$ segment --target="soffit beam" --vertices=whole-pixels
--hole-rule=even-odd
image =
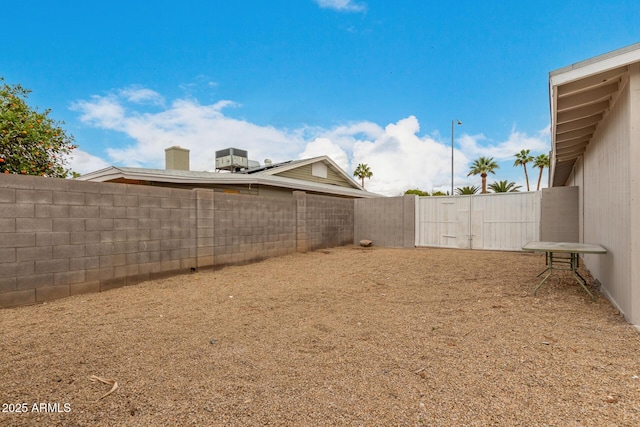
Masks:
[[[608,100],[612,94],[616,93],[618,89],[618,81],[613,82],[613,83],[590,90],[578,93],[558,99],[557,109],[559,113],[565,111],[581,107],[581,106],[593,104],[606,99]]]
[[[582,128],[567,132],[560,134],[558,134],[556,138],[556,142],[560,143],[560,142],[574,139],[589,135],[590,136],[595,132],[596,124],[591,126]]]
[[[561,134],[569,132],[575,130],[595,125],[602,119],[603,115],[602,113],[598,113],[591,116],[557,125],[556,128],[556,134]]]
[[[605,100],[597,103],[584,106],[579,108],[566,111],[558,112],[557,115],[557,123],[560,124],[591,116],[606,111],[609,107],[609,101]]]
[[[628,67],[624,66],[614,69],[572,82],[564,84],[558,87],[558,97],[563,97],[595,88],[601,86],[606,85],[614,80],[618,80],[623,74],[627,72]]]

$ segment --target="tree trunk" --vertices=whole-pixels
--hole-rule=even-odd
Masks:
[[[486,194],[486,186],[487,188],[486,182],[487,174],[483,174],[485,173],[481,174],[482,182],[482,194]]]
[[[537,191],[541,190],[540,189],[541,180],[544,168],[540,168],[539,179],[538,177],[537,187]]]
[[[527,191],[531,191],[530,190],[528,175],[526,165],[527,164],[523,164],[523,166],[525,174],[527,189]]]

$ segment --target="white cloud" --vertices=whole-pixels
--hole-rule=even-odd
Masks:
[[[349,161],[348,154],[337,144],[331,141],[331,139],[319,137],[312,141],[307,143],[303,152],[299,156],[300,159],[305,159],[325,155],[329,157],[339,165],[343,169],[346,171],[349,169]]]
[[[365,181],[365,187],[370,191],[390,196],[401,195],[406,189],[415,188],[427,191],[451,189],[451,140],[439,141],[436,131],[430,136],[421,136],[419,121],[413,115],[383,127],[367,121],[345,124],[331,128],[309,127],[290,130],[258,125],[226,115],[225,110],[239,105],[227,100],[208,105],[202,105],[192,98],[175,100],[168,106],[152,111],[142,111],[145,106],[137,103],[131,104],[131,99],[161,99],[161,96],[138,88],[135,96],[125,90],[76,102],[73,107],[80,115],[81,121],[93,127],[122,134],[135,142],[127,146],[112,146],[107,148],[108,159],[104,160],[76,150],[72,168],[81,173],[100,169],[109,164],[155,168],[164,168],[164,149],[176,145],[191,149],[191,170],[214,170],[215,151],[230,147],[247,150],[250,158],[261,162],[268,157],[275,162],[328,155],[350,175],[358,163],[368,164],[373,173],[372,179]],[[477,177],[467,177],[471,161],[481,156],[493,157],[502,165],[494,179],[508,179],[522,185],[523,174],[521,168],[512,168],[514,155],[522,149],[531,149],[533,155],[549,151],[549,131],[545,128],[532,137],[513,128],[507,140],[495,142],[482,135],[456,135],[454,158],[455,187],[479,184]]]
[[[140,104],[164,105],[164,99],[161,95],[154,91],[149,89],[138,87],[132,87],[119,91],[120,96],[124,97],[127,101]]]
[[[524,149],[530,149],[532,153],[546,153],[550,150],[549,133],[549,128],[547,127],[537,133],[535,136],[530,136],[513,128],[508,139],[497,143],[489,140],[483,135],[462,135],[457,142],[460,144],[462,150],[474,159],[481,156],[492,157],[498,161],[502,161],[510,159],[514,159],[515,154]],[[485,143],[480,144],[481,141]]]
[[[180,84],[179,86],[185,93],[189,95],[193,95],[198,92],[204,88],[208,90],[208,91],[212,91],[218,87],[218,82],[212,81],[207,75],[203,74],[199,74],[193,78],[190,82]]]
[[[79,149],[74,149],[68,159],[68,165],[71,170],[78,173],[83,174],[105,168],[110,166],[109,163],[98,157]]]
[[[118,101],[117,97],[113,95],[103,97],[95,95],[88,101],[79,101],[72,104],[71,108],[72,110],[81,112],[80,120],[85,123],[93,125],[100,128],[109,129],[113,129],[118,127],[125,117],[125,109]]]
[[[191,168],[195,170],[213,170],[215,163],[215,151],[229,147],[234,147],[247,150],[252,159],[271,158],[275,161],[288,160],[297,156],[304,142],[298,135],[268,126],[261,126],[225,116],[222,110],[235,104],[230,101],[222,101],[209,105],[201,105],[193,99],[181,99],[174,101],[167,109],[157,112],[128,111],[123,104],[129,99],[121,92],[121,96],[111,95],[103,97],[95,96],[88,101],[80,101],[73,104],[73,109],[79,112],[81,121],[95,127],[122,133],[136,141],[132,145],[125,147],[111,147],[106,150],[111,162],[125,166],[161,168],[164,166],[164,149],[171,146],[178,145],[191,150]]]
[[[443,187],[450,181],[451,161],[451,152],[449,147],[427,136],[421,137],[417,135],[420,129],[418,120],[413,115],[396,123],[387,125],[383,132],[374,141],[358,141],[353,147],[353,166],[362,163],[368,164],[373,174],[371,181],[365,181],[365,187],[371,191],[388,195],[401,195],[406,189],[417,188],[428,191]],[[467,160],[463,153],[457,152],[455,158],[456,164],[459,169],[466,164]]]
[[[321,8],[325,8],[332,9],[339,11],[352,12],[362,12],[366,11],[367,7],[366,3],[357,3],[351,0],[314,0]]]
[[[522,186],[521,191],[526,191],[526,184],[523,167],[513,167],[515,159],[515,154],[524,149],[530,149],[533,156],[540,154],[548,154],[551,148],[549,127],[545,127],[532,136],[513,128],[507,139],[499,142],[491,141],[483,135],[463,135],[455,141],[460,145],[460,148],[468,157],[472,161],[481,156],[493,157],[500,166],[495,175],[490,175],[488,182],[503,180],[513,181]],[[529,175],[529,181],[531,188],[535,190],[540,169],[533,168],[533,164],[529,164],[527,168]],[[461,176],[456,179],[456,187],[463,185],[479,185],[479,177],[471,177]],[[541,187],[546,187],[545,179],[547,170],[544,171]],[[468,172],[468,164],[464,170]]]

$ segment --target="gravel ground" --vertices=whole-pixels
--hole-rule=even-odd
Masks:
[[[640,336],[601,295],[594,303],[568,274],[554,275],[534,297],[532,291],[545,256],[527,253],[431,249],[401,249],[342,247],[305,254],[294,254],[249,265],[229,267],[159,280],[97,294],[83,295],[34,306],[0,310],[0,426],[85,426],[290,425],[567,426],[640,426]],[[92,375],[117,381],[119,389],[104,397],[112,385],[89,380]]]

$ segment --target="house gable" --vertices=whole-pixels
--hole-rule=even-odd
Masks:
[[[316,163],[306,164],[282,171],[277,171],[272,175],[288,178],[325,184],[333,185],[350,188],[355,188],[353,181],[345,178],[342,174],[338,173],[331,165],[327,165],[321,161]],[[325,168],[320,167],[324,164]]]

